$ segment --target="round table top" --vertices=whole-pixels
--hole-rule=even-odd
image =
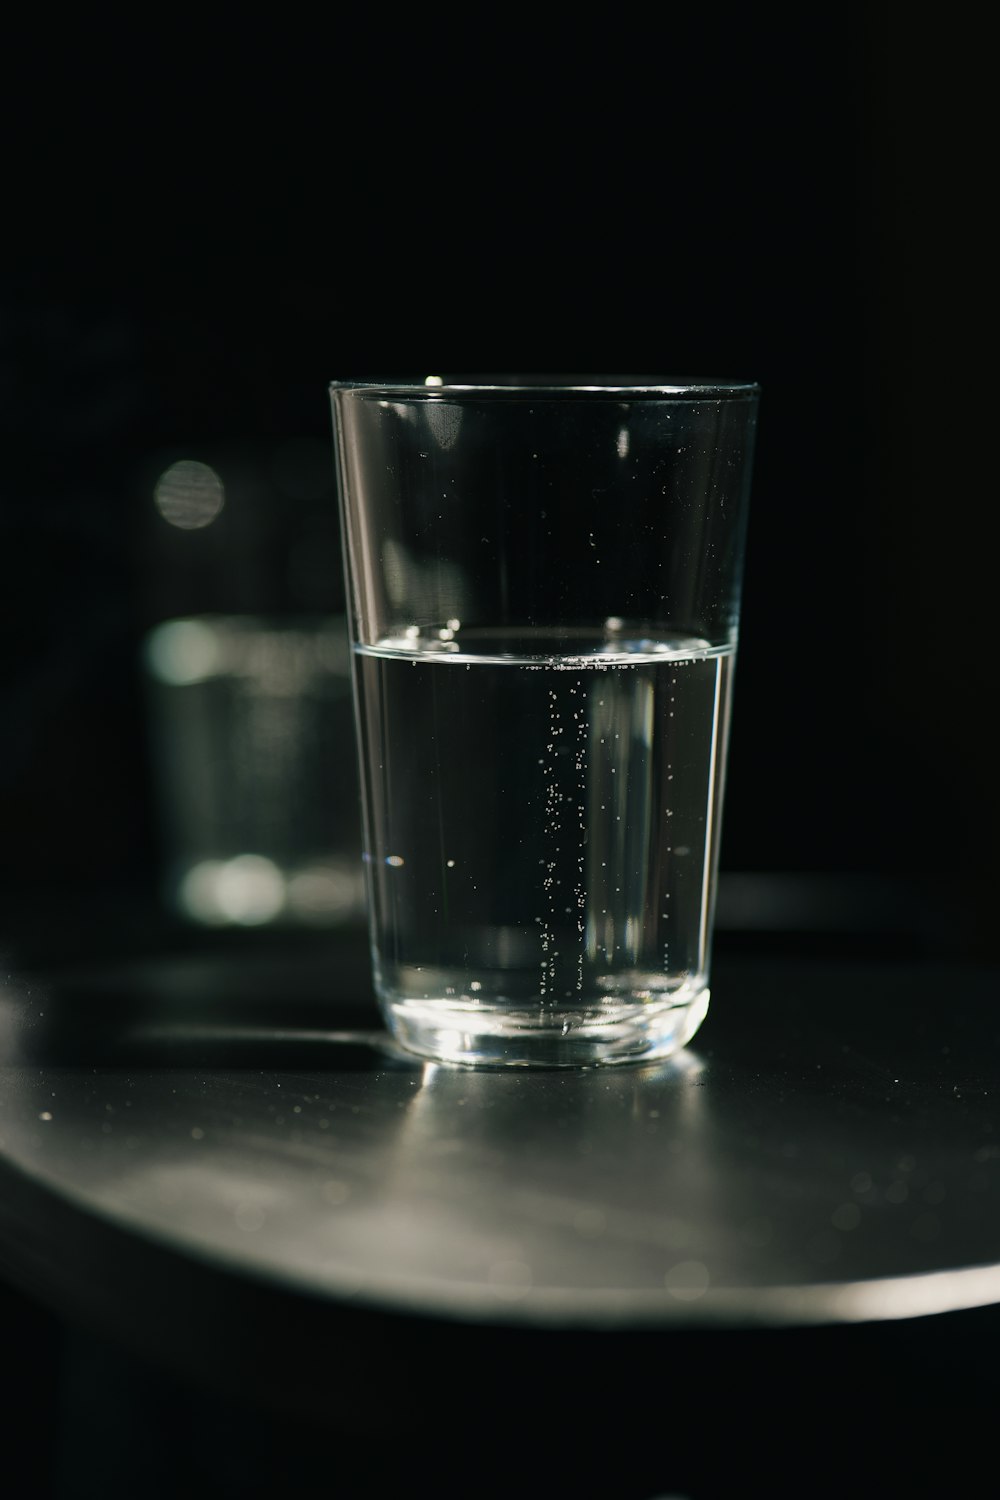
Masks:
[[[920,964],[782,958],[717,959],[711,1013],[691,1047],[670,1062],[577,1070],[480,1070],[426,1064],[399,1051],[381,1029],[371,996],[364,935],[352,932],[320,944],[164,957],[39,977],[11,976],[0,994],[0,1257],[22,1280],[84,1299],[124,1287],[133,1264],[154,1255],[158,1277],[212,1275],[214,1288],[238,1284],[345,1306],[471,1322],[571,1329],[811,1325],[900,1318],[1000,1302],[1000,1141],[993,1104],[1000,1063],[997,973]]]

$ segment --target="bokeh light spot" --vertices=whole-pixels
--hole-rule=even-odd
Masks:
[[[180,529],[189,530],[204,528],[216,519],[224,506],[224,488],[219,475],[208,465],[195,460],[180,460],[170,465],[160,476],[154,488],[154,503],[161,516],[171,525]]]
[[[188,686],[210,678],[219,670],[221,663],[221,642],[217,632],[208,625],[198,620],[175,620],[159,625],[151,633],[146,644],[147,663],[152,674],[157,680],[172,686]]]

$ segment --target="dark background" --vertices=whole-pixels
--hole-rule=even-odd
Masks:
[[[616,370],[758,379],[763,388],[722,858],[722,870],[807,877],[901,947],[966,960],[992,957],[1000,819],[992,706],[996,566],[994,244],[986,233],[994,172],[988,47],[960,22],[896,6],[846,7],[793,16],[754,8],[640,22],[633,13],[543,35],[536,15],[480,10],[432,25],[425,16],[330,17],[320,30],[253,23],[183,35],[133,23],[10,45],[0,292],[0,557],[0,946],[12,964],[160,940],[159,844],[140,676],[140,643],[151,622],[194,609],[337,609],[343,600],[332,479],[288,483],[288,458],[329,450],[328,380],[435,368]],[[227,484],[226,528],[170,535],[151,504],[154,479],[176,457],[213,463]]]
[[[330,378],[438,368],[615,369],[759,379],[763,388],[722,863],[724,870],[895,875],[922,894],[919,933],[973,952],[989,946],[1000,816],[989,723],[989,641],[997,531],[992,464],[985,110],[975,41],[887,8],[847,9],[789,22],[754,15],[658,24],[648,35],[548,37],[485,20],[430,32],[415,20],[331,42],[279,30],[143,46],[127,33],[81,68],[72,45],[30,59],[18,121],[0,303],[4,628],[0,649],[1,934],[15,945],[23,906],[76,910],[82,898],[154,902],[159,852],[139,678],[139,643],[149,623],[192,608],[337,608],[342,598],[326,386]],[[171,534],[150,503],[156,474],[178,456],[215,464],[228,488],[228,509],[212,533]],[[321,471],[307,500],[277,480],[289,444]]]

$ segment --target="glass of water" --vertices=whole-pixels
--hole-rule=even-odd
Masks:
[[[476,1065],[577,1066],[662,1058],[688,1042],[706,1015],[717,859],[758,387],[751,383],[661,381],[647,377],[433,376],[419,382],[334,382],[332,400],[351,632],[374,984],[386,1023],[400,1045],[429,1058]]]

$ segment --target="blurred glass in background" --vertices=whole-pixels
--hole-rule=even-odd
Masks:
[[[347,632],[343,616],[315,621],[204,616],[163,622],[148,634],[144,652],[154,768],[167,866],[164,872],[166,897],[180,915],[202,923],[256,925],[279,921],[323,926],[357,916],[363,904]]]
[[[298,438],[266,453],[240,449],[164,463],[152,484],[153,514],[147,536],[144,600],[150,622],[143,638],[142,668],[151,776],[160,836],[160,889],[172,914],[206,926],[337,926],[364,917],[358,780],[353,726],[349,651],[330,459],[317,442]]]

